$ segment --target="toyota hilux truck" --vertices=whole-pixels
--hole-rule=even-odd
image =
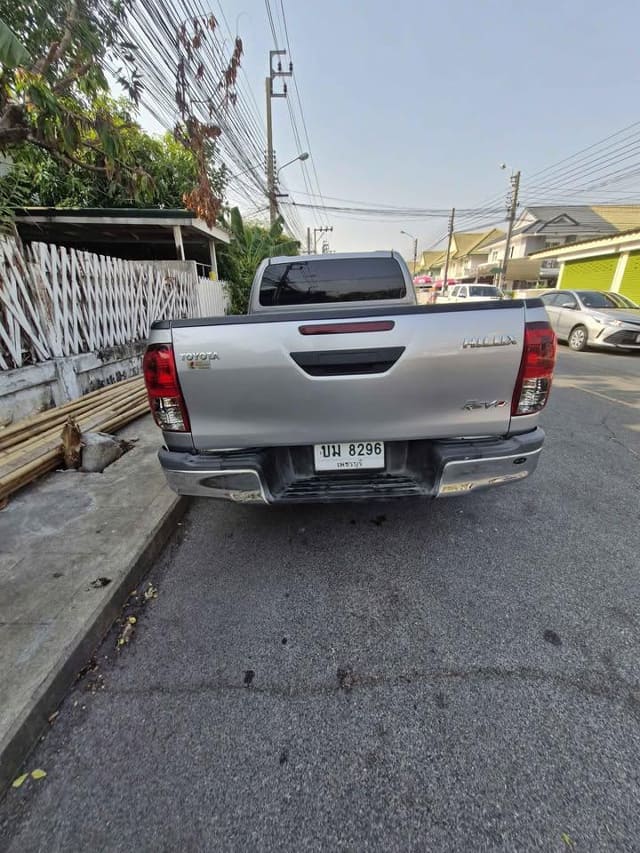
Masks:
[[[143,367],[151,410],[165,442],[158,456],[170,487],[177,493],[267,504],[369,500],[416,496],[438,497],[467,494],[478,489],[522,480],[535,471],[545,438],[538,418],[549,397],[557,343],[540,299],[418,305],[408,267],[396,252],[270,257],[255,272],[247,315],[158,321],[152,325]]]

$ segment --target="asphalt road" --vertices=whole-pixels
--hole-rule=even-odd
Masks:
[[[78,684],[29,764],[46,769],[47,779],[11,791],[0,807],[0,849],[14,851],[333,850],[639,850],[640,837],[640,356],[571,353],[562,347],[553,399],[543,417],[548,439],[537,474],[527,482],[482,494],[430,503],[265,509],[195,501],[178,535],[150,576],[159,594],[138,617],[134,640],[118,653],[113,634],[101,650],[97,668]]]

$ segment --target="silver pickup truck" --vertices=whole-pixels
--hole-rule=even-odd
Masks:
[[[159,457],[170,487],[180,494],[208,496],[243,502],[283,503],[351,501],[413,496],[448,496],[523,479],[535,470],[545,436],[537,421],[549,395],[555,358],[555,337],[542,304],[538,299],[418,306],[409,272],[402,258],[392,251],[363,254],[281,257],[265,260],[255,273],[248,315],[154,322],[144,360],[144,372],[151,409],[165,440]]]

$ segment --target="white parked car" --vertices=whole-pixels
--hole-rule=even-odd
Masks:
[[[504,294],[501,289],[493,285],[477,284],[472,283],[470,284],[461,284],[450,287],[446,295],[437,297],[437,303],[454,303],[472,301],[494,301],[504,299]]]

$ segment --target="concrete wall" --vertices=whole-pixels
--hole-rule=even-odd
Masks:
[[[142,355],[147,342],[140,341],[118,346],[101,352],[84,354],[51,360],[35,365],[0,372],[0,427],[74,399],[99,388],[136,375],[140,373]]]

